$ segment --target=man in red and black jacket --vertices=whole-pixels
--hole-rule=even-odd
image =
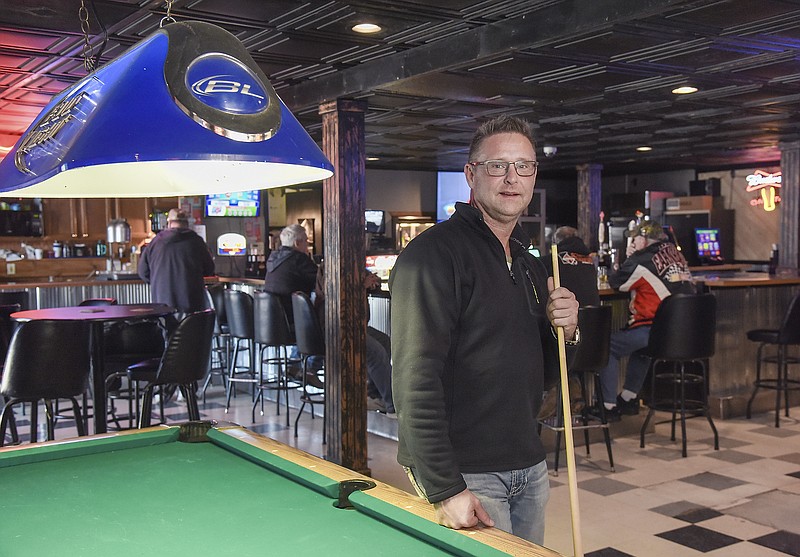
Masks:
[[[627,249],[627,258],[622,265],[609,279],[610,286],[624,292],[630,292],[630,316],[627,328],[612,334],[608,366],[600,373],[607,418],[618,419],[620,414],[634,415],[638,413],[639,405],[638,395],[643,385],[649,364],[649,359],[635,352],[648,346],[650,330],[656,311],[663,300],[674,293],[694,293],[695,289],[686,260],[674,244],[666,240],[662,227],[657,221],[644,221],[628,233],[632,240]],[[622,393],[617,394],[619,371],[619,358],[629,356]]]

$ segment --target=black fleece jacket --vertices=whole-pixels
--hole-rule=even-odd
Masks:
[[[158,233],[144,250],[139,261],[138,273],[142,279],[150,284],[152,302],[165,303],[184,313],[199,311],[207,307],[204,278],[214,274],[215,266],[210,250],[204,240],[189,228],[169,228]]]
[[[546,374],[551,381],[557,374],[557,345],[545,313],[547,299],[546,272],[541,262],[527,253],[528,239],[518,226],[511,238],[512,270],[507,267],[503,246],[484,222],[481,213],[475,208],[458,202],[454,216],[416,237],[401,253],[390,276],[393,368],[393,393],[399,419],[398,462],[415,470],[415,476],[430,502],[439,502],[467,488],[460,473],[516,470],[543,462],[545,453],[535,428]]]
[[[281,246],[280,248],[271,252],[266,263],[266,272],[264,290],[271,293],[279,295],[280,299],[290,323],[293,323],[293,315],[291,297],[292,292],[301,291],[309,295],[314,290],[317,272],[317,266],[308,255],[286,246]]]

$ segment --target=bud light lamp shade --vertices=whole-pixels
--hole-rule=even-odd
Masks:
[[[166,25],[52,99],[0,164],[0,191],[23,197],[134,197],[198,195],[270,188],[323,180],[332,175],[332,165],[277,95],[268,80],[238,39],[218,26],[192,21]]]

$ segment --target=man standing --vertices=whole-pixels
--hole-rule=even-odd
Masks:
[[[138,274],[145,281],[150,283],[152,299],[154,303],[162,303],[175,307],[178,312],[183,314],[204,310],[207,306],[204,277],[214,274],[215,266],[212,256],[204,240],[189,227],[187,214],[179,209],[171,209],[168,214],[168,228],[158,233],[144,250],[139,261]]]
[[[308,238],[305,230],[300,224],[293,224],[284,228],[280,233],[281,247],[271,252],[266,263],[266,272],[264,290],[279,295],[290,323],[294,323],[291,297],[292,292],[301,291],[309,295],[315,288],[317,272],[317,266],[308,255]]]
[[[627,258],[619,269],[608,278],[610,286],[624,292],[630,292],[630,316],[627,328],[612,334],[611,338],[609,363],[600,374],[607,418],[618,420],[621,414],[634,415],[639,411],[638,395],[644,383],[649,365],[649,359],[636,352],[648,345],[651,326],[657,310],[663,300],[674,293],[695,293],[695,289],[686,260],[674,244],[666,240],[662,227],[657,221],[649,220],[641,223],[628,233],[632,240],[626,251]],[[623,391],[617,396],[620,357],[629,356]]]
[[[565,338],[576,341],[578,305],[573,294],[564,288],[555,289],[542,264],[526,251],[530,241],[516,222],[531,201],[537,170],[535,145],[528,122],[503,116],[483,124],[474,135],[464,172],[472,195],[472,203],[457,203],[455,215],[418,236],[401,253],[390,277],[392,311],[393,394],[399,420],[399,459],[422,496],[434,505],[438,522],[456,529],[484,523],[541,544],[544,536],[544,508],[550,493],[544,452],[535,424],[546,374],[557,377],[557,342],[552,326],[564,326]]]

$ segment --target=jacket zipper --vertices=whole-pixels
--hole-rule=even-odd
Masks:
[[[541,304],[535,284],[531,277],[530,272],[527,268],[525,272],[528,279],[532,287],[532,288],[537,304]]]

